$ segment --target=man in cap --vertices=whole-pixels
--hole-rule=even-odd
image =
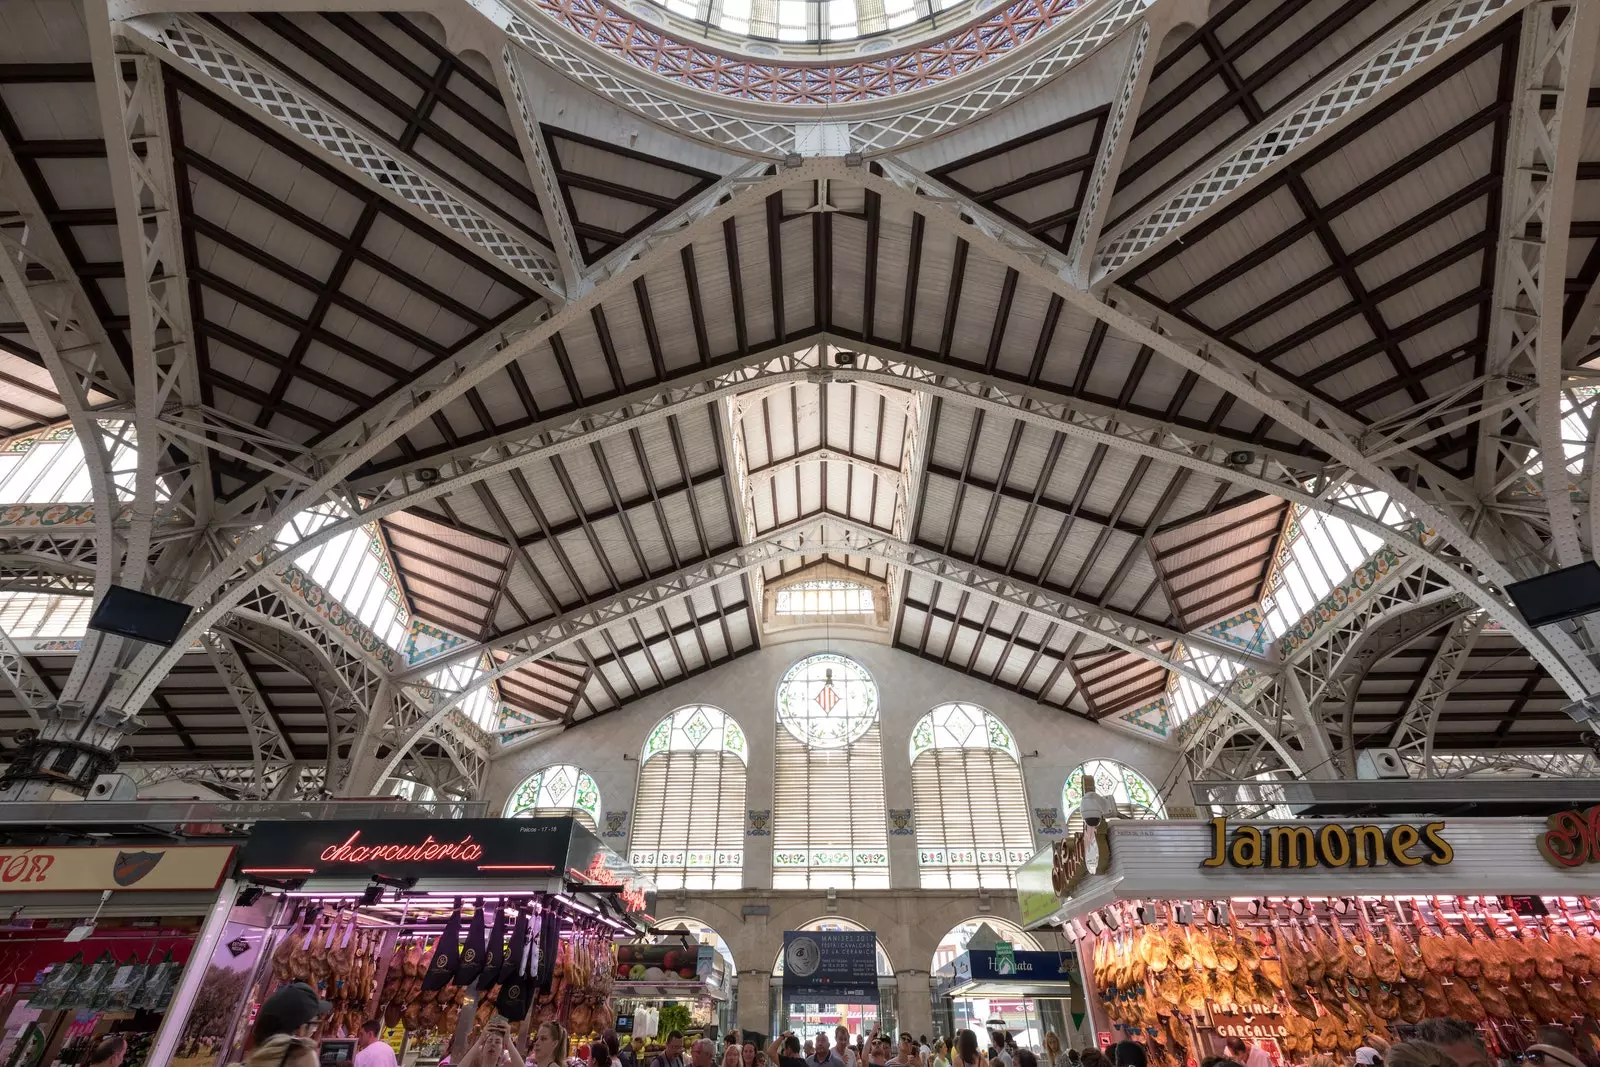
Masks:
[[[253,1044],[259,1047],[276,1035],[287,1035],[291,1037],[310,1038],[320,1018],[331,1010],[331,1003],[321,999],[310,985],[302,981],[295,981],[281,987],[267,998],[256,1017],[252,1033]]]

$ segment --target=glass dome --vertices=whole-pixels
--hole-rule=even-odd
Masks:
[[[650,0],[654,5],[708,27],[748,37],[786,42],[837,41],[872,35],[904,27],[961,4],[964,0],[658,0]]]

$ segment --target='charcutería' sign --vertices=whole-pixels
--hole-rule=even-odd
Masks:
[[[1249,825],[1241,824],[1230,829],[1226,817],[1211,819],[1211,855],[1199,865],[1203,868],[1365,868],[1389,865],[1408,867],[1423,865],[1440,866],[1451,864],[1455,851],[1443,835],[1444,821],[1421,824],[1399,823],[1386,827],[1370,824],[1346,826],[1337,823]]]
[[[215,890],[222,882],[235,849],[231,846],[188,846],[142,847],[60,847],[0,848],[0,893],[24,892],[151,891]]]

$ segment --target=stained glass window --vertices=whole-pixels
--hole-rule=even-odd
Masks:
[[[952,703],[936,707],[914,725],[910,745],[914,812],[921,880],[923,888],[1005,888],[1014,885],[1013,871],[1033,854],[1034,844],[1019,754],[1012,734],[995,716],[976,704]]]
[[[1077,811],[1081,805],[1083,793],[1082,779],[1086,773],[1094,779],[1096,792],[1113,799],[1124,816],[1130,818],[1165,819],[1166,812],[1157,790],[1143,775],[1128,766],[1109,759],[1097,759],[1084,762],[1068,774],[1063,789],[1063,813],[1071,830],[1082,825]]]
[[[741,889],[748,747],[742,727],[720,709],[707,705],[690,705],[666,715],[647,736],[641,757],[630,846],[630,862],[663,889]]]
[[[877,720],[877,689],[871,677],[861,665],[846,657],[830,652],[806,657],[791,667],[779,683],[777,697],[779,720],[791,736],[805,746],[819,748],[840,748],[859,740]]]
[[[601,803],[599,790],[592,776],[574,765],[562,764],[543,768],[524,780],[512,794],[504,809],[504,817],[547,817],[573,815],[587,828],[598,834]]]
[[[800,660],[784,675],[777,692],[777,718],[784,728],[776,732],[772,834],[775,889],[856,888],[889,888],[889,865],[880,726],[877,720],[877,690],[868,672],[854,660],[825,652]]]

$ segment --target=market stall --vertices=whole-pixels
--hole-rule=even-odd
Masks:
[[[0,1064],[35,1067],[81,1062],[95,1042],[113,1032],[127,1038],[127,1067],[144,1067],[157,1035],[183,985],[185,966],[221,893],[232,892],[226,878],[234,853],[233,846],[138,845],[119,846],[0,847],[0,913],[10,917],[0,929]]]
[[[731,977],[725,960],[712,946],[693,943],[685,934],[671,933],[649,937],[617,946],[614,995],[618,1032],[624,1036],[640,1036],[651,1042],[673,1029],[681,1029],[688,1037],[726,1032]],[[662,1023],[663,1010],[675,1004],[683,1010],[666,1012],[666,1023]]]
[[[453,1052],[458,1059],[479,1028],[496,1012],[513,1021],[524,1049],[530,1029],[549,1019],[561,1021],[577,1041],[612,1026],[616,941],[648,923],[654,889],[572,818],[259,823],[239,855],[240,876],[268,889],[260,916],[242,908],[229,920],[238,929],[210,960],[216,986],[233,981],[239,990],[228,1011],[191,1016],[173,1062],[180,1067],[214,1067],[242,1056],[257,1006],[276,988],[289,980],[308,980],[333,1007],[318,1034],[325,1041],[352,1036],[367,1019],[380,1018],[403,1063],[426,1066]]]
[[[1512,1056],[1532,1041],[1538,1024],[1566,1024],[1593,1051],[1600,1051],[1600,910],[1586,894],[1596,887],[1595,848],[1600,842],[1600,809],[1550,818],[1346,822],[1171,822],[1111,820],[1039,853],[1018,872],[1019,901],[1028,926],[1062,925],[1078,943],[1097,1031],[1109,1037],[1133,1036],[1146,1042],[1157,1058],[1177,1063],[1216,1052],[1229,1035],[1253,1040],[1280,1062],[1302,1062],[1316,1051],[1348,1057],[1373,1034],[1393,1041],[1426,1017],[1451,1016],[1478,1023],[1492,1049]]]

